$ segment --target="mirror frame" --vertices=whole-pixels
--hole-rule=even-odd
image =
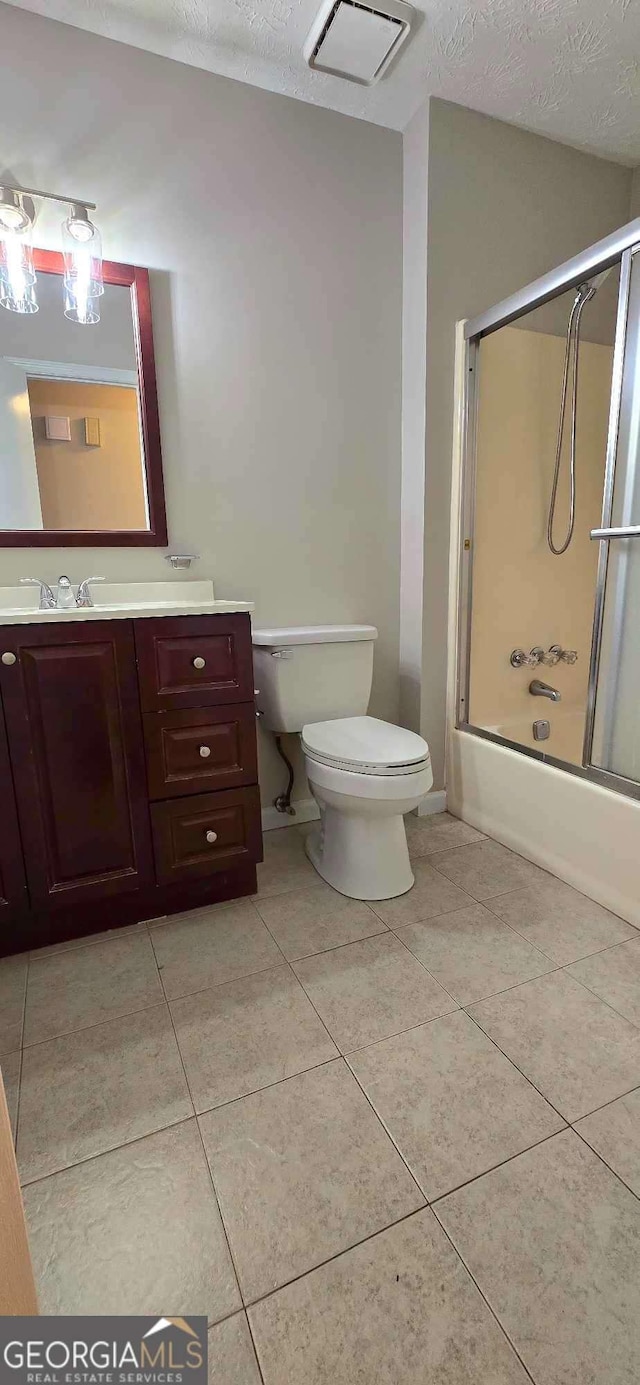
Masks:
[[[145,479],[149,514],[149,528],[144,530],[0,530],[0,547],[112,547],[167,546],[168,541],[153,338],[149,276],[146,268],[108,261],[103,261],[104,283],[128,287],[130,292],[142,422]],[[62,253],[33,248],[34,266],[37,272],[62,275],[65,266]]]

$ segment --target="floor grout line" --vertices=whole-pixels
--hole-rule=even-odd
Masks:
[[[115,1145],[111,1146],[47,1172],[38,1174],[34,1178],[20,1179],[20,1188],[27,1188],[59,1176],[70,1170],[79,1168],[85,1165],[140,1143],[143,1141],[176,1128],[196,1119],[195,1113],[193,1112],[175,1120]]]
[[[114,1015],[107,1015],[88,1024],[84,1024],[76,1028],[59,1032],[23,1045],[23,1053],[29,1052],[46,1044],[54,1043],[61,1039],[71,1038],[77,1035],[88,1032],[107,1024],[114,1024],[150,1010],[160,1008],[168,1003],[163,991],[157,999],[146,1005]]]
[[[314,1273],[362,1246],[392,1230],[422,1213],[430,1211],[428,1203],[424,1200],[422,1205],[344,1247],[303,1271],[264,1293],[246,1301],[245,1308],[248,1315],[249,1310],[256,1307],[277,1295],[282,1291],[307,1278]]]
[[[241,1287],[238,1270],[230,1241],[229,1235],[223,1214],[213,1176],[213,1172],[207,1154],[198,1116],[193,1109],[197,1133],[210,1183],[222,1230],[236,1283],[242,1310],[246,1307]],[[191,1099],[193,1104],[193,1098],[188,1080],[185,1066],[179,1046],[176,1032],[172,1022],[175,1041],[177,1046],[183,1071]]]
[[[432,1210],[442,1231],[462,1265],[465,1271],[473,1283],[492,1316],[502,1334],[515,1354],[532,1385],[536,1385],[534,1377],[527,1367],[523,1358],[486,1294],[467,1263],[458,1247],[443,1224],[435,1206]]]
[[[434,1211],[436,1206],[451,1196],[481,1181],[488,1175],[514,1162],[523,1156],[564,1134],[573,1128],[565,1121],[561,1128],[553,1131],[528,1144],[514,1154],[506,1157],[489,1166],[480,1173],[469,1178],[429,1200],[429,1205]]]
[[[575,1135],[579,1137],[594,1156],[599,1159],[616,1179],[640,1202],[640,1194],[636,1192],[622,1175],[614,1169],[605,1157],[593,1146],[582,1132],[577,1127],[578,1121],[576,1124],[569,1127]],[[631,1090],[636,1091],[640,1090],[638,1087]],[[632,1094],[626,1092],[623,1096]],[[586,1119],[585,1117],[580,1117],[579,1120]],[[600,1110],[606,1109],[606,1107],[601,1107]],[[617,1098],[614,1100],[619,1100],[623,1098]]]

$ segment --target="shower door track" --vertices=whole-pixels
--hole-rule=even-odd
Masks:
[[[640,782],[591,764],[595,721],[597,690],[604,618],[609,545],[612,540],[640,537],[640,526],[612,527],[613,494],[620,415],[632,255],[640,249],[640,219],[635,220],[483,313],[464,323],[464,381],[462,393],[462,466],[459,529],[458,582],[458,629],[456,675],[456,728],[574,776],[585,779],[640,801]],[[589,535],[600,544],[596,582],[582,764],[577,765],[474,725],[469,719],[469,700],[473,587],[473,551],[475,530],[477,382],[478,349],[481,339],[596,274],[614,266],[619,261],[621,265],[604,478],[602,524]],[[619,628],[619,610],[614,624]]]

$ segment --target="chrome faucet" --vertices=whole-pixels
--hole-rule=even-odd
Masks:
[[[19,579],[21,584],[38,586],[40,592],[39,607],[41,610],[54,609],[56,606],[56,598],[50,586],[39,579],[32,577],[24,577]]]
[[[559,690],[555,689],[538,679],[533,679],[529,685],[529,690],[530,694],[547,698],[553,702],[559,702],[561,699],[561,694]]]

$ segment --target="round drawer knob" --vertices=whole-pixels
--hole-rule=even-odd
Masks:
[[[201,745],[199,748],[199,754],[201,758],[206,759],[210,757],[211,751],[210,747],[206,745]]]
[[[193,667],[199,670],[204,669],[206,660],[201,656],[195,656],[192,661]]]
[[[210,829],[206,831],[206,841],[211,844],[215,843],[217,839],[218,834],[214,831]]]
[[[10,666],[16,664],[16,654],[10,651],[2,652],[1,660],[4,665]]]

